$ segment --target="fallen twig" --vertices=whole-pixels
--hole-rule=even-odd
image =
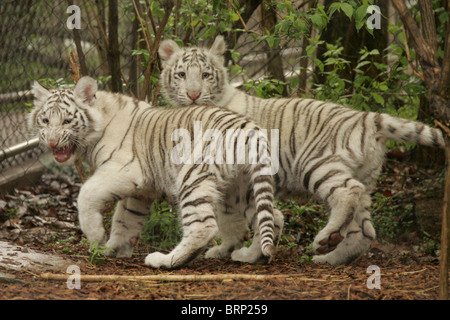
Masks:
[[[221,274],[199,275],[185,275],[163,274],[158,275],[144,275],[140,276],[132,275],[80,275],[80,281],[92,282],[109,281],[156,281],[179,282],[215,281],[234,280],[269,281],[267,280],[282,279],[300,281],[315,281],[322,282],[327,281],[331,282],[342,281],[340,280],[330,280],[309,278],[305,278],[298,275],[287,274],[285,275],[263,275],[241,274]],[[39,277],[46,280],[65,280],[74,275],[70,274],[64,274],[42,273]]]

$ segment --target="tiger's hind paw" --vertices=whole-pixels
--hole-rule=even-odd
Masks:
[[[319,247],[318,247],[314,250],[320,254],[325,254],[330,252],[336,249],[337,246],[344,240],[344,236],[341,235],[340,232],[332,232],[328,237],[318,241]]]
[[[340,232],[339,231],[331,232],[327,234],[325,229],[318,234],[313,244],[313,251],[318,254],[313,257],[313,261],[317,263],[328,263],[332,265],[343,264],[349,264],[356,260],[365,252],[369,249],[376,236],[375,231],[369,219],[364,219],[359,226],[356,221],[352,221],[349,226]]]
[[[266,264],[270,262],[271,258],[272,257],[265,257],[260,250],[255,250],[255,248],[251,246],[252,247],[243,247],[239,249],[235,250],[231,253],[231,258],[232,260],[246,263],[251,263]]]

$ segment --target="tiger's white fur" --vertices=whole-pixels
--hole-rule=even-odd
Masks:
[[[180,106],[190,106],[208,103],[226,108],[248,116],[263,127],[280,129],[280,170],[275,178],[277,194],[282,197],[293,196],[306,191],[327,204],[330,210],[330,218],[325,228],[318,233],[313,243],[313,248],[315,252],[314,261],[335,264],[348,263],[357,258],[368,249],[375,238],[375,231],[372,225],[369,210],[371,204],[370,193],[373,191],[385,157],[385,143],[387,139],[416,142],[425,145],[444,147],[444,141],[440,131],[420,123],[373,112],[359,112],[334,103],[301,98],[277,99],[262,99],[247,94],[235,88],[229,83],[223,57],[226,48],[223,38],[219,35],[210,49],[197,47],[181,48],[172,40],[165,40],[160,44],[159,52],[163,65],[160,81],[164,95],[172,104]]]
[[[169,254],[151,253],[145,259],[146,264],[153,267],[173,268],[183,266],[202,252],[219,230],[226,233],[227,224],[233,223],[233,228],[245,232],[249,224],[253,225],[255,235],[251,248],[241,248],[242,239],[236,239],[234,231],[230,237],[225,249],[233,252],[231,256],[234,260],[249,262],[268,261],[273,255],[283,222],[282,214],[273,218],[273,177],[267,174],[271,168],[269,152],[259,154],[259,162],[243,164],[209,164],[198,161],[176,164],[171,157],[176,144],[170,137],[174,131],[182,128],[193,134],[194,121],[201,121],[203,133],[210,129],[216,129],[223,134],[229,129],[243,129],[229,138],[233,144],[248,130],[260,130],[253,122],[233,112],[218,108],[200,107],[189,109],[161,109],[124,95],[98,91],[95,79],[83,76],[73,89],[46,89],[36,82],[33,87],[35,105],[28,118],[30,128],[38,129],[40,138],[53,152],[56,162],[67,163],[75,152],[81,152],[95,171],[79,190],[78,205],[80,226],[89,242],[98,241],[101,245],[107,241],[101,213],[107,201],[119,201],[113,218],[111,236],[106,246],[115,250],[119,256],[130,256],[140,234],[151,203],[156,199],[165,198],[179,206],[183,232],[183,239]],[[230,200],[245,194],[250,200],[250,206],[238,215],[228,214],[223,208]],[[203,155],[206,150],[217,150],[218,145],[212,140],[208,143],[187,140],[183,143],[193,144],[191,150],[199,146]],[[247,148],[253,139],[247,136],[245,142]],[[259,142],[266,142],[264,136],[258,135]]]

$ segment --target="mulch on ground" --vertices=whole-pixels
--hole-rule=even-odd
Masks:
[[[121,275],[134,276],[157,275],[219,275],[228,274],[271,275],[268,279],[259,280],[237,279],[198,281],[153,281],[134,279],[111,281],[84,281],[82,277],[79,289],[69,289],[66,280],[43,280],[40,272],[0,268],[0,272],[15,275],[15,281],[0,281],[0,300],[31,299],[36,300],[59,299],[87,300],[91,299],[156,300],[303,300],[307,299],[328,300],[381,300],[438,299],[439,259],[438,251],[424,254],[411,239],[418,238],[415,234],[395,243],[376,240],[371,249],[357,261],[348,266],[331,266],[305,262],[305,248],[298,246],[280,248],[275,260],[268,265],[252,265],[235,262],[228,259],[216,260],[197,259],[189,266],[176,270],[155,270],[144,266],[144,259],[151,247],[139,244],[132,258],[107,258],[96,264],[89,262],[89,250],[77,225],[76,196],[81,185],[75,176],[61,173],[48,173],[43,176],[41,185],[21,189],[0,198],[0,241],[6,241],[41,252],[50,253],[73,260],[80,269],[81,275]],[[439,213],[440,203],[426,204],[427,211],[434,205]],[[430,221],[440,221],[435,213],[435,219]],[[62,270],[61,274],[73,275]]]

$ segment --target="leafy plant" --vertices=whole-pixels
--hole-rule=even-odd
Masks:
[[[170,250],[180,241],[181,237],[180,227],[176,212],[166,201],[156,202],[155,200],[150,209],[150,214],[144,225],[142,233],[142,238],[143,243],[149,244],[154,247],[164,250]]]
[[[326,223],[326,210],[324,206],[311,201],[304,202],[300,200],[292,199],[280,201],[275,202],[277,207],[283,214],[285,220],[284,224],[284,228],[281,240],[280,245],[290,248],[298,245],[305,246],[309,244],[320,229],[324,227]]]
[[[372,211],[372,219],[374,226],[377,231],[377,238],[381,240],[392,240],[408,234],[414,230],[417,223],[414,213],[414,205],[410,203],[399,203],[392,198],[383,195],[377,192],[374,196],[374,203]]]
[[[112,249],[105,246],[103,246],[99,245],[98,241],[95,241],[90,244],[89,251],[89,255],[88,260],[90,263],[95,265],[100,263],[104,261],[105,257],[104,252],[107,250],[112,250]]]
[[[244,84],[245,91],[253,91],[257,96],[263,98],[276,97],[280,97],[283,91],[286,84],[285,82],[265,76],[263,78],[254,80],[255,79],[247,79]]]

